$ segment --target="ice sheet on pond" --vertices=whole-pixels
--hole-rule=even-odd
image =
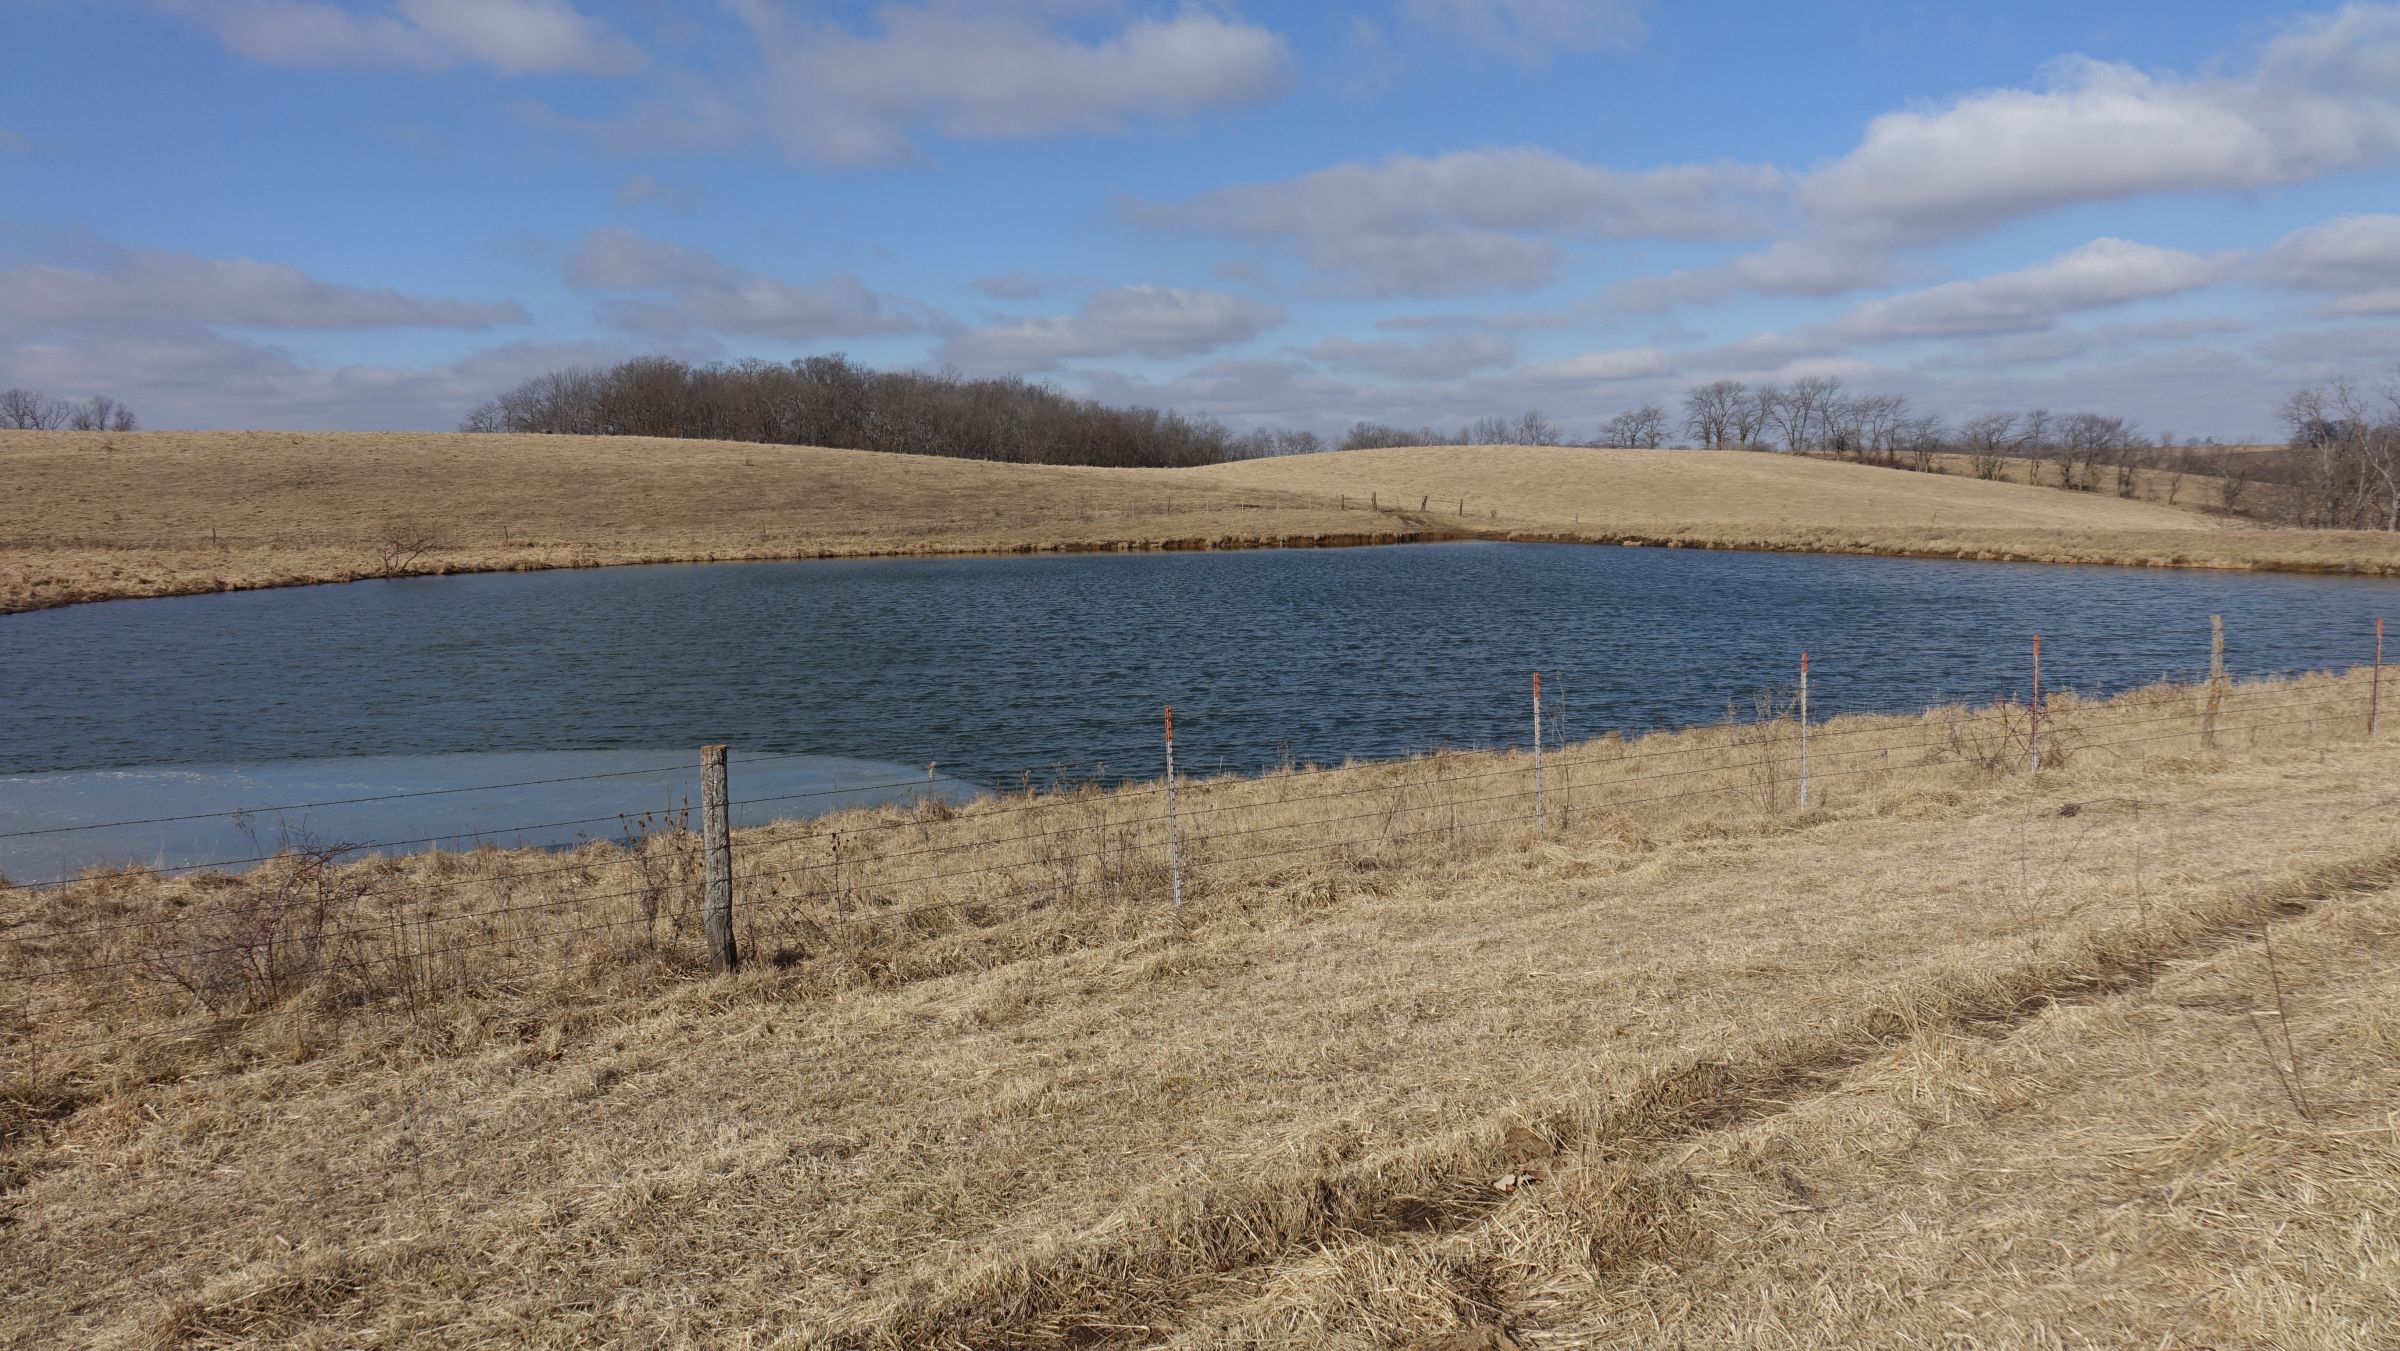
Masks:
[[[559,847],[594,838],[613,839],[646,814],[655,826],[683,816],[697,829],[701,796],[696,752],[612,750],[377,756],[240,765],[187,765],[0,775],[0,874],[15,883],[48,881],[91,867],[132,863],[165,868],[220,864],[234,870],[286,846],[351,845],[393,852],[481,845]],[[945,778],[929,779],[927,768],[813,754],[745,757],[736,749],[728,772],[736,827],[818,815],[856,806],[972,798],[973,786]]]

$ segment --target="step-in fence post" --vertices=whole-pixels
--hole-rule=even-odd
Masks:
[[[718,744],[702,747],[702,789],[705,877],[703,929],[710,970],[718,974],[733,974],[739,967],[734,935],[727,757],[727,746]]]
[[[2384,619],[2379,617],[2375,623],[2374,663],[2371,674],[2370,695],[2370,713],[2368,727],[2368,736],[2371,741],[2376,737],[2379,719],[2380,672],[2382,663],[2384,628]]]
[[[1809,718],[1809,655],[1805,651],[1800,654],[1798,697],[1798,805],[1804,811],[1809,807],[1809,769],[1808,746]]]
[[[1561,762],[1562,785],[1560,798],[1562,830],[1571,828],[1572,786],[1572,771],[1574,760],[1569,748],[1567,718],[1567,704],[1562,687],[1557,687],[1554,681],[1552,739],[1569,758]]]
[[[2040,762],[2040,746],[2039,741],[2042,698],[2041,671],[2040,666],[2041,636],[2037,631],[2032,637],[2032,661],[2029,734],[2028,774],[2038,774]]]
[[[2216,730],[2217,718],[2225,680],[2224,661],[2224,633],[2222,615],[2212,613],[2210,617],[2211,631],[2211,656],[2209,686],[2204,704],[2202,734],[2203,745],[2213,747],[2216,743]]]
[[[1537,844],[1545,838],[1542,787],[1542,750],[1543,734],[1541,700],[1541,677],[1538,670],[1532,673],[1531,683],[1533,722],[1533,790]]]
[[[1179,837],[1176,806],[1176,773],[1174,765],[1174,753],[1172,705],[1164,706],[1164,730],[1167,812],[1169,830],[1168,851],[1174,912],[1179,918],[1182,898],[1179,852]]]

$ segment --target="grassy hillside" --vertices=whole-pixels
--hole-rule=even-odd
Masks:
[[[2400,571],[2400,540],[2388,535],[2229,530],[2210,517],[2142,502],[1772,455],[1489,447],[1341,452],[1189,470],[1122,470],[1035,466],[751,444],[629,438],[380,434],[0,432],[0,612],[113,597],[185,593],[414,573],[652,562],[916,553],[1347,543],[1474,534],[1706,546],[2096,562]]]
[[[1614,450],[1544,447],[1413,447],[1342,452],[1239,463],[1183,472],[1267,490],[1339,495],[1427,511],[1426,520],[1499,532],[1642,544],[2146,565],[2400,572],[2400,537],[2376,533],[2237,528],[2192,507],[1949,475],[1936,475],[1775,453]]]
[[[852,451],[645,438],[308,433],[0,433],[0,480],[8,521],[0,533],[0,610],[94,599],[253,587],[407,573],[649,562],[1242,542],[1299,542],[1409,527],[1361,513],[1342,514],[1307,497],[1145,471],[1016,465]]]
[[[1186,471],[1195,477],[1302,494],[1379,494],[1381,503],[1455,516],[1463,498],[1468,520],[1496,509],[1505,521],[1572,527],[1577,521],[1654,532],[1694,526],[1864,528],[2122,531],[2208,531],[2212,523],[2196,514],[2092,494],[2027,491],[2023,486],[1903,472],[1807,457],[1755,452],[1602,450],[1568,447],[1458,447],[1436,446],[1336,452],[1245,462]]]
[[[1789,723],[1594,741],[1549,757],[1544,836],[1533,837],[1526,758],[1478,753],[1193,784],[1182,802],[1185,909],[1169,911],[1154,787],[863,813],[737,837],[745,974],[715,981],[698,972],[691,842],[672,834],[556,855],[483,851],[314,870],[297,858],[242,879],[110,873],[14,909],[1,931],[0,1338],[38,1345],[772,1343],[834,1347],[1282,1347],[1925,1344],[2370,1345],[2392,1324],[2400,1145],[2392,1130],[2400,830],[2389,809],[2392,743],[2365,740],[2364,676],[2236,686],[2206,746],[2192,689],[2053,705],[2037,778],[2012,709],[1837,720],[1816,730],[1813,804],[1795,804]],[[286,930],[281,981],[227,953],[262,915],[323,912],[330,929]]]

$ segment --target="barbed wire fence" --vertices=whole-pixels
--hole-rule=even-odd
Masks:
[[[2347,673],[2278,670],[2233,683],[2222,666],[2220,629],[2205,683],[2154,686],[2099,704],[2044,693],[2036,662],[2024,700],[1839,726],[1812,721],[1807,655],[1797,659],[1798,699],[1762,702],[1759,717],[1627,740],[1613,736],[1568,746],[1562,719],[1545,724],[1540,675],[1534,675],[1528,746],[1313,770],[1191,780],[1175,771],[1172,709],[1160,711],[1160,779],[998,795],[961,806],[932,793],[854,817],[733,829],[734,812],[869,791],[857,785],[741,799],[731,793],[743,767],[798,757],[702,748],[700,829],[690,829],[684,807],[513,827],[513,832],[615,823],[621,836],[541,856],[441,849],[466,835],[294,846],[241,857],[4,884],[0,903],[0,1016],[9,1020],[5,1044],[38,1080],[40,1059],[162,1041],[224,1039],[310,982],[342,980],[415,1011],[448,994],[650,959],[698,980],[751,967],[868,960],[894,942],[1049,918],[1130,933],[1157,922],[1177,931],[1230,894],[1285,884],[1277,869],[1325,853],[1367,872],[1425,858],[1467,863],[1505,846],[1541,850],[1592,838],[1660,804],[1725,800],[1761,812],[1824,812],[1842,784],[1967,768],[2034,779],[2073,758],[2185,743],[2196,751],[2267,733],[2375,738],[2380,718],[2381,621],[2370,658]],[[0,833],[0,840],[689,771],[666,766]],[[85,1028],[127,983],[172,993],[196,1019],[63,1041],[48,1034],[66,1018]],[[173,903],[125,893],[163,887]],[[926,790],[915,777],[874,789]]]

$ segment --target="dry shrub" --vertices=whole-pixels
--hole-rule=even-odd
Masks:
[[[195,883],[196,898],[176,915],[150,923],[136,969],[142,976],[182,992],[211,1013],[266,1010],[281,1003],[322,972],[360,970],[365,964],[365,902],[389,876],[388,868],[340,865],[350,846],[309,844],[295,847],[245,875],[212,875]]]

